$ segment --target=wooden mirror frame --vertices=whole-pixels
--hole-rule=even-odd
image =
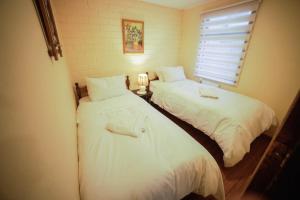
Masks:
[[[50,57],[54,57],[56,61],[57,60],[59,59],[59,54],[61,58],[62,56],[62,51],[55,23],[51,5],[50,0],[33,0],[36,10],[38,14],[39,18],[43,31],[47,46],[48,50],[48,53]]]

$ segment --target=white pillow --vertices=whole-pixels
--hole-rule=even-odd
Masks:
[[[114,77],[94,78],[86,78],[87,88],[89,96],[92,101],[98,101],[125,94],[127,90],[125,82],[125,76],[112,76]]]
[[[179,66],[180,67],[164,67],[161,71],[163,78],[165,82],[170,82],[182,80],[186,79],[184,72],[183,67]]]
[[[91,100],[89,96],[84,96],[86,97],[83,97],[79,99],[79,103],[81,103],[90,102]]]

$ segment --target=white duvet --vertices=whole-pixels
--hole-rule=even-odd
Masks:
[[[225,167],[230,167],[242,160],[245,154],[250,151],[250,144],[255,138],[275,124],[275,116],[273,110],[263,103],[255,99],[235,93],[218,88],[201,84],[191,80],[185,80],[173,82],[152,81],[150,87],[153,93],[151,100],[161,107],[177,117],[187,122],[203,132],[218,143],[224,153],[223,158]],[[199,93],[199,88],[203,88],[203,90],[210,90],[219,98],[210,98],[202,97]]]
[[[79,158],[80,194],[82,200],[173,200],[180,199],[192,192],[200,194],[204,196],[212,195],[219,199],[224,199],[224,191],[221,172],[216,162],[210,154],[197,142],[179,127],[153,108],[142,99],[129,92],[128,94],[97,102],[81,101],[78,110],[78,136]],[[148,117],[145,123],[146,131],[137,137],[134,137],[112,133],[105,129],[107,118],[107,114],[123,108],[137,109]]]

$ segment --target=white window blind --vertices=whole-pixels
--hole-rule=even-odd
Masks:
[[[202,21],[200,29],[200,42],[197,57],[195,76],[224,83],[235,85],[237,83],[241,70],[242,65],[245,57],[251,33],[255,20],[256,14],[259,4],[258,0],[253,1],[223,9],[209,12],[202,15]]]

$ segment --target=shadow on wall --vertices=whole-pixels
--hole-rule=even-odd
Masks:
[[[0,146],[0,154],[1,160],[0,171],[5,176],[1,176],[0,199],[25,199],[30,198],[31,191],[29,190],[34,190],[36,188],[28,188],[23,185],[32,185],[40,183],[43,178],[43,174],[45,166],[41,165],[43,162],[42,155],[39,155],[39,151],[38,142],[35,138],[28,135],[17,135],[19,136],[10,137],[5,139],[1,139]],[[17,193],[14,191],[18,191]]]

